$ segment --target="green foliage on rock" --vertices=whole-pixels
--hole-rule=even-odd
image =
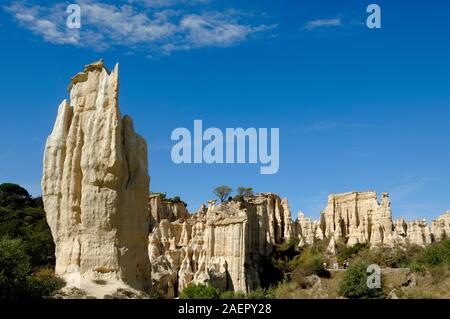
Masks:
[[[362,261],[360,261],[351,266],[347,271],[344,278],[340,284],[339,289],[339,293],[343,296],[347,298],[354,299],[371,299],[380,298],[384,295],[382,289],[373,289],[368,286],[367,282],[368,276],[367,271],[369,263]]]
[[[435,242],[430,245],[426,247],[419,259],[423,264],[430,266],[450,266],[450,239],[445,239],[439,242]]]
[[[249,196],[253,196],[254,194],[253,188],[247,187],[238,187],[236,192],[238,196],[245,196],[243,197]]]
[[[213,191],[214,195],[216,195],[221,201],[221,202],[225,201],[230,194],[231,194],[232,190],[230,187],[225,185],[223,185],[216,187]]]
[[[350,259],[354,257],[363,251],[365,251],[369,249],[369,245],[365,243],[359,243],[352,246],[348,246],[342,243],[338,245],[338,251],[337,258],[339,263],[341,264],[345,261]]]
[[[205,300],[210,299],[219,299],[220,295],[219,290],[209,285],[195,284],[191,284],[184,288],[180,295],[180,299],[201,299]]]

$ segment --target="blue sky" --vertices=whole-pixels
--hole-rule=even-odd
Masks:
[[[275,192],[289,199],[293,215],[300,209],[315,218],[325,206],[328,193],[370,190],[390,193],[395,217],[431,219],[450,208],[450,146],[450,18],[450,3],[439,0],[405,2],[400,0],[374,1],[382,7],[382,29],[372,30],[365,27],[367,1],[269,1],[167,0],[81,1],[82,30],[68,30],[65,26],[65,9],[70,1],[25,1],[3,1],[0,10],[0,64],[2,72],[0,79],[0,181],[18,182],[39,196],[43,151],[46,137],[50,133],[60,101],[66,97],[69,78],[81,70],[85,64],[103,58],[110,68],[118,61],[121,66],[120,106],[123,113],[133,116],[137,130],[149,143],[151,190],[182,196],[192,210],[213,197],[212,190],[216,185],[251,186],[258,192]],[[192,128],[194,119],[202,119],[204,127],[255,127],[280,128],[280,171],[274,175],[259,175],[259,165],[174,165],[171,160],[171,131],[178,127]]]

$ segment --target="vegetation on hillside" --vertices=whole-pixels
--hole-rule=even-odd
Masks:
[[[54,245],[51,233],[47,224],[41,198],[32,198],[26,190],[18,185],[9,183],[0,184],[0,299],[31,299],[51,297],[55,292],[63,286],[63,282],[55,277],[53,273],[55,262]]]

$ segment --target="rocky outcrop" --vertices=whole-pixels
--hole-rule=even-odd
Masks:
[[[149,214],[150,222],[150,232],[156,226],[163,220],[167,220],[171,222],[175,221],[179,219],[185,219],[189,217],[189,213],[184,202],[171,200],[163,200],[160,194],[151,194],[149,197],[149,208],[150,216]]]
[[[378,203],[376,192],[354,192],[352,193],[334,194],[329,196],[327,206],[321,215],[321,227],[326,238],[333,238],[337,241],[343,241],[350,245],[368,242],[373,245],[388,244],[392,244],[392,216],[389,196],[383,193],[381,203]]]
[[[435,240],[439,241],[443,239],[444,238],[450,238],[450,211],[448,211],[442,215],[432,222],[432,226],[431,231]]]
[[[190,283],[209,283],[218,288],[240,292],[247,292],[260,287],[259,268],[259,257],[268,255],[272,250],[274,245],[278,244],[294,236],[293,226],[287,201],[274,194],[265,193],[252,197],[248,197],[241,201],[229,201],[217,206],[215,201],[210,201],[208,207],[201,207],[198,212],[188,218],[172,222],[163,219],[150,235],[149,244],[149,254],[152,267],[152,280],[161,295],[171,297],[175,296]]]
[[[146,289],[150,282],[148,250],[148,209],[149,181],[147,157],[147,146],[145,140],[135,133],[131,118],[121,116],[118,103],[118,64],[111,73],[104,66],[103,61],[85,66],[85,70],[74,77],[69,87],[71,101],[63,101],[59,107],[58,114],[53,131],[47,140],[44,157],[42,185],[43,199],[48,220],[56,246],[56,274],[66,280],[68,285],[83,289],[108,292],[106,288],[130,287],[141,290]],[[95,286],[95,282],[103,282],[102,287]]]
[[[391,204],[388,194],[383,193],[379,203],[376,192],[356,192],[329,195],[327,207],[321,214],[320,221],[314,221],[305,217],[303,213],[299,213],[295,228],[300,241],[300,246],[315,244],[316,240],[326,239],[330,240],[329,252],[335,252],[336,243],[341,242],[350,246],[360,243],[369,243],[372,248],[380,246],[391,247],[409,244],[423,246],[430,244],[433,240],[440,240],[450,232],[450,212],[443,215],[434,221],[431,229],[426,220],[418,220],[407,223],[404,219],[392,220]]]
[[[407,231],[406,242],[414,245],[425,246],[432,243],[432,239],[430,227],[425,219],[421,220],[416,220],[408,223],[407,227]]]

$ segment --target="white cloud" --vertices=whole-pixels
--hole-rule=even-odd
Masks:
[[[213,0],[129,0],[129,3],[138,4],[148,7],[153,8],[168,7],[180,5],[192,5],[205,4],[210,2]]]
[[[318,28],[331,27],[338,27],[342,25],[342,22],[340,18],[335,18],[333,19],[319,19],[307,22],[305,26],[306,29],[309,30],[313,30]]]
[[[62,30],[60,25],[63,20],[63,14],[65,10],[63,12],[60,6],[55,6],[50,10],[46,10],[39,6],[26,7],[25,5],[20,2],[15,2],[4,8],[7,12],[11,13],[18,22],[21,25],[27,28],[35,34],[43,37],[44,41],[59,44],[77,44],[79,40],[79,30]],[[61,13],[58,15],[58,9],[61,9]]]
[[[14,1],[3,8],[10,13],[21,26],[40,36],[47,42],[58,44],[69,44],[81,47],[87,47],[101,51],[114,47],[121,46],[148,53],[162,53],[167,54],[173,51],[207,47],[225,47],[235,45],[247,40],[252,34],[265,31],[274,27],[263,24],[257,24],[249,22],[249,17],[237,10],[227,10],[223,12],[204,10],[196,8],[196,10],[178,9],[177,5],[187,1],[179,0],[129,0],[127,4],[117,5],[100,3],[96,0],[77,0],[81,7],[81,14],[82,28],[78,30],[66,28],[66,21],[67,15],[65,6],[61,4],[48,7],[36,5],[28,5],[21,1]],[[208,2],[208,0],[195,0],[198,4]],[[152,8],[143,10],[141,5]]]
[[[432,178],[428,177],[421,177],[421,178],[414,180],[406,182],[395,187],[391,192],[392,197],[395,198],[394,197],[398,200],[402,200],[414,194],[424,188],[428,186],[433,180]]]

